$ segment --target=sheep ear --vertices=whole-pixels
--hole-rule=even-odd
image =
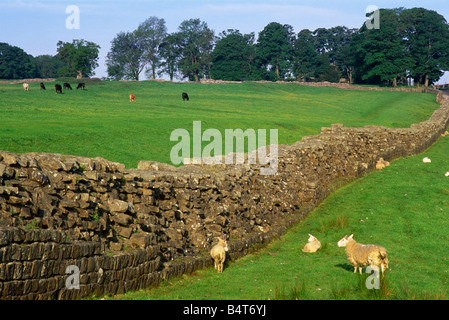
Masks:
[[[351,234],[348,238],[348,239],[352,239],[353,238],[353,234]]]

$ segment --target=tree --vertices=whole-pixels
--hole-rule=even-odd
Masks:
[[[55,78],[59,75],[58,74],[59,69],[64,68],[65,66],[64,62],[60,61],[57,56],[45,55],[41,55],[36,57],[33,60],[37,70],[37,77],[42,78]]]
[[[338,69],[351,84],[352,82],[352,77],[355,67],[355,61],[353,53],[350,46],[354,33],[357,32],[357,29],[349,29],[344,26],[338,26],[329,29],[328,50],[329,57],[331,64],[335,65]]]
[[[173,80],[178,69],[178,63],[180,58],[181,52],[181,39],[179,33],[174,33],[167,36],[162,42],[159,48],[160,56],[163,59],[160,65],[161,69],[160,74],[165,73],[169,75],[170,81],[174,81]]]
[[[150,69],[147,69],[147,75],[152,78],[156,80],[156,70],[160,67],[161,59],[159,49],[160,46],[167,35],[167,29],[165,25],[165,20],[153,16],[149,18],[139,25],[136,31],[136,39],[142,42],[138,44],[143,49],[143,59],[147,60],[147,63],[150,64]]]
[[[318,63],[319,53],[316,51],[314,43],[315,41],[311,31],[307,29],[304,29],[299,32],[296,40],[294,44],[294,49],[293,70],[294,74],[298,81],[300,80],[305,81],[315,76]]]
[[[272,22],[267,25],[259,34],[257,48],[257,56],[262,66],[272,74],[274,73],[274,79],[279,80],[283,79],[291,70],[293,55],[293,49],[294,37],[293,28],[289,25],[283,25],[276,22]]]
[[[106,63],[109,77],[116,80],[124,79],[133,80],[139,80],[140,74],[149,65],[151,66],[147,71],[147,75],[155,80],[157,71],[161,64],[160,46],[167,35],[165,23],[165,19],[160,19],[156,17],[150,17],[139,25],[137,29],[131,32],[119,32],[111,42],[111,48],[107,55]]]
[[[218,79],[232,81],[239,81],[243,79],[251,79],[254,75],[254,60],[255,56],[254,33],[243,35],[237,30],[229,29],[220,33],[220,38],[217,42],[211,56],[212,58],[212,63],[211,72],[214,79]]]
[[[331,61],[328,52],[327,54],[326,52],[321,54],[318,58],[318,65],[316,69],[316,76],[318,80],[324,82],[322,81],[335,82],[333,83],[339,82],[340,77],[341,75],[338,69]]]
[[[0,43],[0,79],[14,79],[35,78],[37,75],[37,70],[33,62],[33,57],[20,48],[15,46],[12,46],[6,43]]]
[[[58,41],[57,46],[57,58],[65,63],[65,67],[59,70],[59,76],[66,76],[70,77],[77,76],[77,78],[85,77],[89,77],[94,74],[94,70],[98,65],[99,52],[100,46],[92,42],[81,39],[82,40],[75,40],[71,43]]]
[[[449,70],[449,25],[443,16],[434,11],[421,8],[414,8],[402,11],[400,17],[404,25],[405,35],[409,56],[411,60],[410,68],[410,74],[416,83],[424,84],[427,87],[430,83],[438,81],[445,71]]]
[[[144,50],[137,44],[135,32],[120,32],[111,42],[111,49],[107,55],[106,64],[109,77],[114,80],[119,80],[123,79],[130,80],[139,80],[139,75],[144,69],[147,63],[144,57]]]
[[[199,19],[190,19],[182,22],[178,29],[178,36],[181,41],[180,45],[181,51],[181,57],[178,63],[178,67],[183,76],[195,81],[195,82],[199,82],[200,77],[205,77],[210,71],[210,54],[212,50],[214,42],[214,31],[208,28],[207,23],[203,22]]]
[[[356,56],[357,71],[360,75],[362,80],[374,83],[388,83],[396,86],[398,78],[405,77],[410,61],[402,35],[403,33],[403,27],[399,18],[399,14],[402,9],[380,9],[380,23],[381,27],[378,29],[368,29],[364,24],[353,40],[353,46]]]

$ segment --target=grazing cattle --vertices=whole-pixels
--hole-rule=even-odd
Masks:
[[[40,85],[41,90],[46,90],[44,83],[41,82]]]
[[[182,93],[182,98],[184,102],[186,100],[189,101],[189,97],[187,93],[183,92],[185,93]]]
[[[27,83],[23,83],[24,92],[25,91],[29,91],[29,84]]]
[[[83,91],[85,88],[85,83],[79,83],[77,87],[77,90],[81,88]]]
[[[72,88],[70,84],[68,83],[64,83],[63,86],[64,89],[68,89],[72,90]]]
[[[55,84],[55,88],[56,94],[61,93],[62,95],[62,89],[61,85],[57,84]]]
[[[135,102],[136,100],[136,96],[134,94],[130,94],[129,97],[130,102]]]

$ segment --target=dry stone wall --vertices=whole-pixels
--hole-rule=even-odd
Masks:
[[[443,103],[428,120],[407,128],[389,128],[378,126],[350,128],[337,124],[322,129],[320,135],[305,137],[294,145],[278,145],[278,172],[274,175],[260,175],[260,167],[253,165],[190,165],[177,168],[169,165],[150,161],[140,161],[137,169],[126,169],[124,165],[103,159],[39,153],[17,154],[0,150],[0,299],[75,299],[94,294],[116,294],[153,285],[167,277],[187,273],[213,264],[207,252],[218,236],[228,237],[230,260],[244,255],[283,233],[294,223],[300,220],[332,191],[341,184],[363,175],[374,168],[379,157],[389,160],[421,152],[435,142],[446,129],[449,121],[449,101],[443,99]],[[78,289],[66,285],[71,273],[67,271],[69,266],[76,266],[80,280]]]

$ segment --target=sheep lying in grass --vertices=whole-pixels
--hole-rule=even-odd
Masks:
[[[223,270],[223,265],[226,258],[226,253],[228,250],[227,244],[226,240],[219,238],[218,239],[218,244],[213,247],[210,252],[210,254],[214,261],[214,268],[218,270],[220,274]]]
[[[376,169],[380,170],[386,167],[387,166],[391,165],[390,164],[389,162],[384,160],[383,158],[379,158],[379,159],[376,164]]]
[[[310,234],[309,235],[308,242],[304,247],[302,250],[304,252],[313,253],[317,251],[321,248],[321,244],[317,238]]]
[[[354,267],[354,272],[355,274],[358,267],[361,275],[362,271],[362,266],[373,266],[380,267],[383,276],[385,270],[388,268],[388,263],[387,252],[385,248],[381,246],[375,245],[365,245],[358,243],[353,239],[353,235],[351,233],[350,237],[346,236],[337,242],[339,247],[346,247],[346,253],[349,261]]]

